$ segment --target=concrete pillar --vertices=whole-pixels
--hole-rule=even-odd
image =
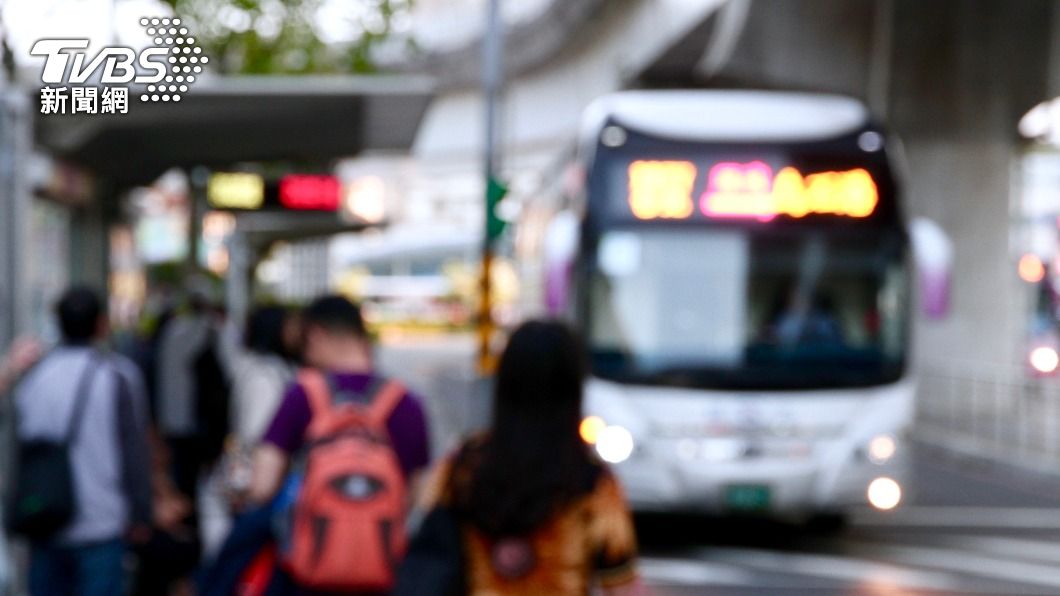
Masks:
[[[1020,147],[1016,124],[1024,112],[1047,95],[1051,26],[1055,9],[1049,0],[1026,0],[1014,5],[983,0],[951,0],[930,2],[896,0],[889,123],[904,141],[910,169],[907,204],[912,214],[930,217],[940,223],[953,239],[955,247],[953,310],[948,320],[922,324],[920,354],[932,360],[944,357],[948,364],[975,371],[985,364],[1016,364],[1023,355],[1020,342],[1025,321],[1009,242],[1011,163]]]

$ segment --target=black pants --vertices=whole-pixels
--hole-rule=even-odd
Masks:
[[[138,564],[133,583],[133,596],[154,596],[168,593],[175,582],[190,575],[199,565],[201,554],[201,543],[198,531],[198,516],[196,510],[199,474],[201,467],[200,449],[195,439],[188,437],[167,437],[166,441],[170,454],[170,475],[177,490],[189,499],[192,510],[182,524],[189,529],[187,535],[171,535],[156,528],[150,541],[136,548]]]
[[[186,437],[182,436],[178,437],[170,436],[165,439],[170,452],[170,470],[176,488],[183,494],[188,497],[194,507],[196,503],[199,473],[202,468],[202,455],[199,442],[194,436]]]
[[[177,581],[191,575],[199,563],[201,549],[197,539],[193,536],[175,536],[156,530],[148,543],[136,548],[138,563],[133,583],[132,596],[157,596],[167,594]]]

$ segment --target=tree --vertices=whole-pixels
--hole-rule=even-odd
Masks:
[[[221,72],[251,74],[365,73],[377,70],[372,54],[397,31],[407,26],[412,0],[164,0],[179,17],[186,20],[197,41]]]

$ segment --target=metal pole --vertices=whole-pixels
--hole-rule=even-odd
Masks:
[[[202,233],[202,218],[204,214],[206,201],[206,189],[211,172],[205,166],[197,166],[192,168],[189,174],[188,221],[188,233],[187,238],[188,250],[185,263],[185,273],[188,279],[193,279],[200,271],[198,250]]]
[[[27,98],[13,88],[0,94],[0,221],[2,228],[0,235],[2,262],[0,266],[3,276],[0,280],[0,320],[0,349],[6,346],[17,334],[28,332],[29,308],[25,284],[25,255],[24,250],[29,220],[30,198],[29,182],[26,176],[26,164],[31,148],[32,131],[31,117]]]
[[[17,172],[14,133],[16,116],[10,108],[8,94],[0,94],[0,350],[5,349],[15,335],[13,296],[14,274],[11,267],[19,248],[13,235],[18,224],[12,216],[15,193]]]
[[[496,172],[497,118],[497,105],[503,78],[503,55],[502,26],[500,14],[500,0],[488,0],[486,25],[483,37],[482,82],[485,110],[484,170],[485,177],[484,200],[486,212],[484,220],[480,286],[481,296],[478,323],[478,363],[480,372],[491,373],[495,366],[495,358],[491,346],[495,326],[492,315],[492,302],[491,273],[494,251],[493,242],[489,234],[490,203],[486,195]]]
[[[868,81],[866,93],[869,105],[875,117],[883,119],[887,116],[891,79],[891,55],[893,48],[894,22],[894,14],[895,8],[893,0],[878,0],[875,5]]]
[[[228,271],[225,277],[225,301],[229,320],[234,321],[237,325],[241,325],[249,311],[250,293],[249,274],[251,263],[248,241],[245,233],[236,228],[229,236],[227,240],[229,259]]]

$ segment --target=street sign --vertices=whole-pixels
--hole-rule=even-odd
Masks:
[[[487,181],[486,199],[487,207],[487,239],[491,242],[500,237],[506,227],[507,223],[497,215],[497,208],[499,204],[507,194],[508,188],[495,178],[491,176]]]
[[[342,185],[338,178],[331,175],[289,174],[278,179],[266,180],[259,174],[247,172],[215,172],[208,177],[206,192],[207,201],[212,209],[226,211],[315,211],[334,212],[338,210],[342,201]]]
[[[207,200],[212,208],[226,210],[259,210],[265,202],[265,183],[263,178],[258,174],[242,172],[217,172],[210,175],[207,184]]]
[[[335,211],[339,209],[341,201],[341,184],[335,176],[325,175],[289,175],[282,178],[279,183],[279,202],[285,208],[294,210]]]

